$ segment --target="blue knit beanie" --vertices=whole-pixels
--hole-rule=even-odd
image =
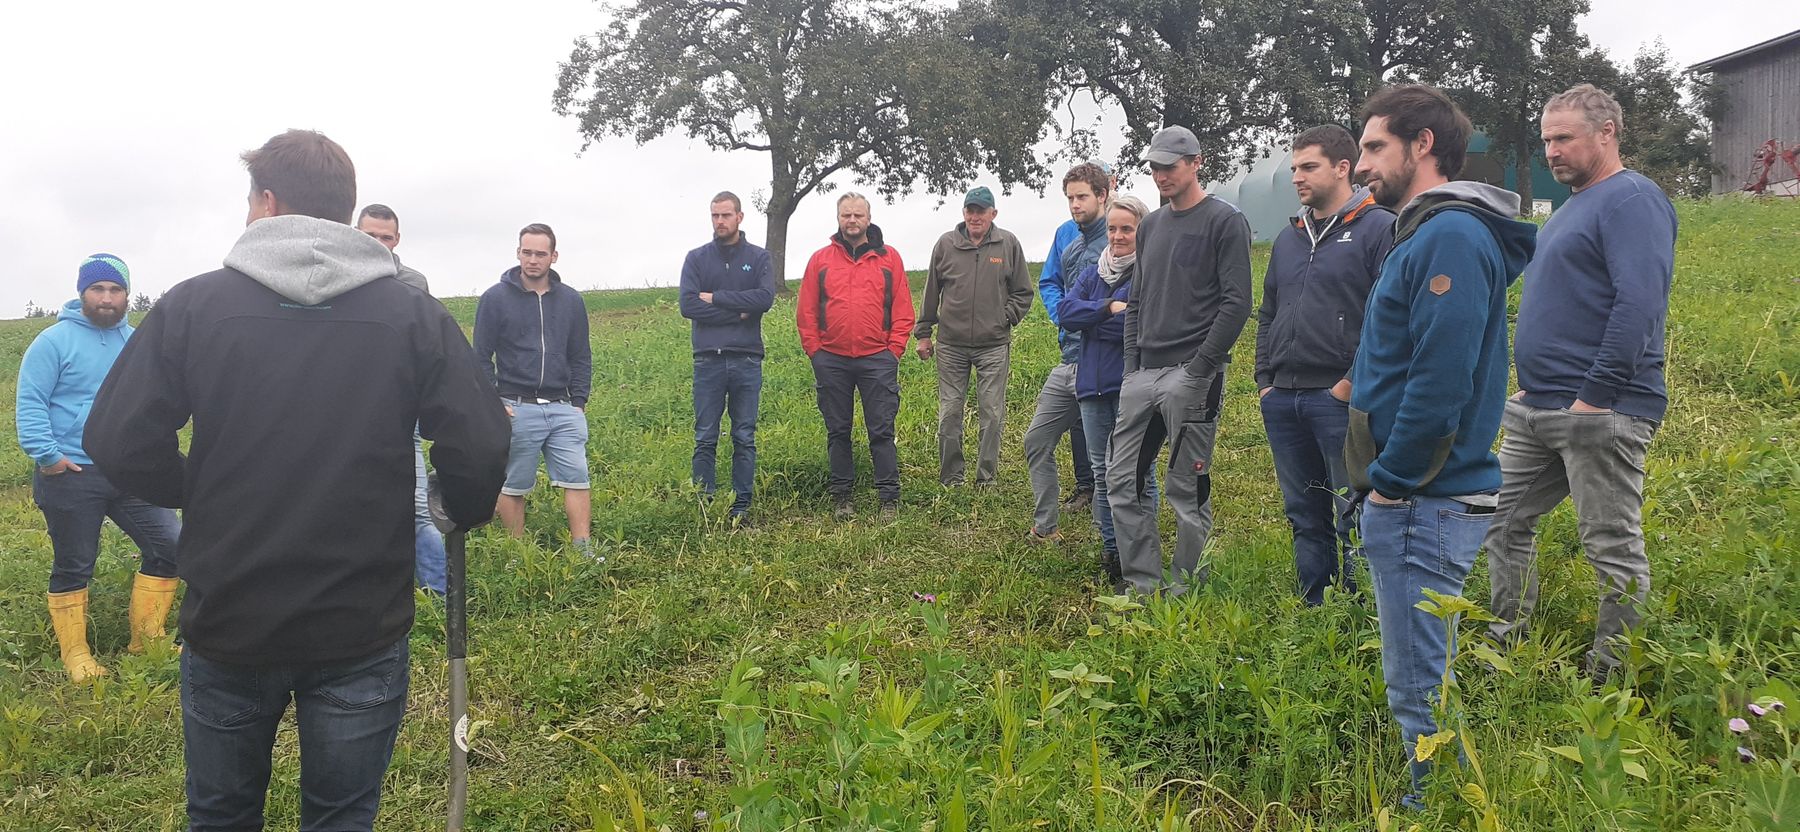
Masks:
[[[125,263],[117,256],[105,253],[96,253],[83,261],[78,272],[77,289],[78,296],[95,283],[111,281],[129,290],[129,271]]]

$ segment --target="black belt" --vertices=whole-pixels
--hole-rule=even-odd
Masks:
[[[1454,500],[1467,508],[1464,513],[1474,515],[1490,515],[1496,513],[1497,509],[1497,505],[1478,505],[1472,504],[1458,500]]]
[[[510,399],[514,400],[516,404],[527,404],[569,403],[573,400],[565,397],[555,397],[551,398],[522,396],[518,395],[507,395],[501,397],[504,399]]]

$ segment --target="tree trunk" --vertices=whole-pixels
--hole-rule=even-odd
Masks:
[[[782,297],[791,296],[792,290],[787,286],[785,271],[789,222],[799,203],[796,197],[797,184],[790,162],[780,150],[770,152],[772,173],[770,196],[767,207],[768,226],[764,246],[771,258],[774,277],[781,287],[780,293]]]
[[[1532,156],[1528,145],[1523,145],[1513,153],[1514,161],[1515,189],[1521,200],[1520,209],[1521,215],[1528,216],[1532,213],[1533,205],[1532,178],[1531,164]]]

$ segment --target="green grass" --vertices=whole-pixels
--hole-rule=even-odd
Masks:
[[[1382,817],[1403,781],[1400,741],[1385,708],[1372,600],[1348,597],[1308,610],[1291,597],[1292,556],[1248,370],[1253,339],[1245,333],[1231,374],[1215,469],[1218,527],[1207,591],[1146,610],[1116,610],[1098,598],[1095,534],[1078,517],[1062,550],[1024,545],[1030,503],[1019,443],[1042,377],[1057,355],[1041,309],[1018,330],[1000,488],[986,492],[936,487],[932,369],[908,357],[899,427],[905,508],[893,524],[879,523],[866,487],[855,523],[830,521],[822,430],[787,300],[771,315],[759,448],[759,529],[731,534],[685,483],[691,444],[688,335],[671,289],[590,293],[596,380],[590,411],[596,534],[611,563],[602,571],[563,553],[559,496],[534,493],[527,543],[484,529],[470,540],[473,743],[471,829],[1145,830],[1586,829],[1730,830],[1796,827],[1764,816],[1800,804],[1793,752],[1769,720],[1756,720],[1758,765],[1739,765],[1726,722],[1755,697],[1779,696],[1799,708],[1800,600],[1800,204],[1685,203],[1669,338],[1672,409],[1650,453],[1646,525],[1656,585],[1646,627],[1631,647],[1625,684],[1596,695],[1578,675],[1597,596],[1567,505],[1545,520],[1542,542],[1543,593],[1531,640],[1491,666],[1465,651],[1456,726],[1481,767],[1452,768],[1434,785],[1428,813]],[[51,549],[29,495],[29,461],[0,453],[0,830],[184,829],[178,673],[172,657],[123,654],[131,543],[108,529],[91,607],[98,653],[116,675],[91,689],[66,685],[42,602]],[[424,603],[414,633],[412,698],[385,789],[382,829],[440,829],[445,806],[446,698],[441,612]],[[290,720],[279,735],[269,809],[273,829],[294,828],[298,756]],[[42,322],[0,321],[0,392],[11,392],[20,355]],[[1478,567],[1466,593],[1486,599],[1486,574]],[[447,302],[466,325],[473,299]]]

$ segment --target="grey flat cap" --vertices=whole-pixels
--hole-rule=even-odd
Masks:
[[[1183,157],[1200,155],[1201,149],[1197,138],[1193,132],[1185,127],[1176,125],[1163,128],[1154,135],[1149,145],[1139,157],[1144,161],[1159,165],[1173,165]]]

